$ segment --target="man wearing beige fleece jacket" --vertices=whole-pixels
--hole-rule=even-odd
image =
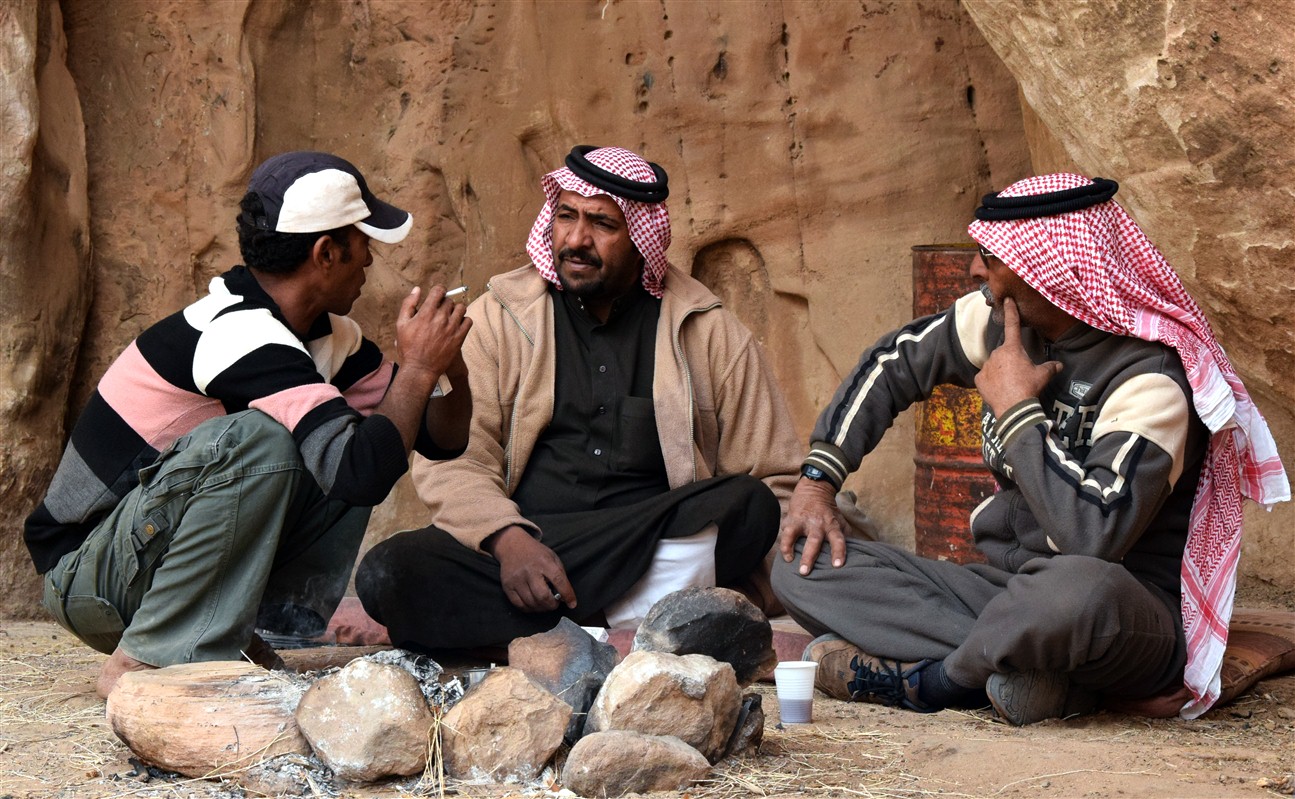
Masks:
[[[356,587],[368,613],[389,629],[393,645],[420,650],[496,645],[552,628],[564,615],[582,623],[633,626],[660,595],[688,585],[768,585],[766,559],[799,468],[801,449],[781,392],[751,333],[702,284],[670,265],[666,171],[621,148],[580,146],[541,181],[546,200],[527,242],[531,264],[495,277],[467,312],[474,324],[464,349],[475,406],[467,453],[452,462],[419,461],[412,470],[419,494],[432,512],[432,526],[397,534],[373,548],[357,570]]]

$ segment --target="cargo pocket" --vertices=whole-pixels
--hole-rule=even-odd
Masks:
[[[123,567],[122,574],[128,586],[134,587],[139,580],[146,578],[151,582],[151,574],[170,545],[174,525],[167,511],[171,510],[178,514],[182,509],[184,501],[176,501],[156,509],[133,527],[129,536],[120,536],[118,558]]]
[[[85,591],[94,591],[97,573],[95,550],[113,536],[110,528],[95,529],[82,547],[67,554],[45,576],[41,603],[59,625],[96,650],[109,654],[116,648],[125,629],[120,613],[112,603],[97,596],[87,595]],[[78,580],[78,575],[85,579]]]
[[[139,471],[141,498],[136,513],[138,517],[149,515],[178,497],[186,497],[193,492],[194,485],[202,474],[207,462],[202,453],[168,448],[153,463]],[[182,439],[176,444],[187,443],[187,439]]]
[[[42,604],[59,625],[96,650],[110,655],[118,644],[124,632],[125,626],[118,611],[108,602],[98,597],[81,595],[67,596],[52,577],[46,577]]]
[[[171,538],[206,464],[199,453],[190,453],[180,448],[164,451],[155,463],[140,471],[141,484],[139,501],[134,513],[130,536],[120,536],[116,542],[118,563],[122,564],[122,575],[128,585],[133,587],[142,579],[148,578],[170,545]]]
[[[125,626],[118,611],[108,602],[98,597],[90,596],[67,596],[63,603],[63,610],[67,628],[85,643],[99,652],[110,654],[115,650],[125,630]]]

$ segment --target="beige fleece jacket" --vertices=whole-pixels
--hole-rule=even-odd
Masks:
[[[657,333],[653,391],[657,425],[669,483],[672,489],[708,477],[744,473],[762,480],[774,491],[784,510],[798,475],[803,452],[781,392],[753,336],[704,285],[672,266],[666,279]],[[485,538],[513,523],[543,535],[510,501],[538,438],[553,418],[555,367],[553,307],[544,280],[530,264],[492,278],[485,293],[467,310],[474,323],[463,348],[475,406],[467,451],[454,461],[430,461],[416,455],[412,473],[417,493],[432,512],[431,522],[476,550]]]

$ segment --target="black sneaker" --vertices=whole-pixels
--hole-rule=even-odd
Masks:
[[[804,650],[802,660],[819,662],[819,666],[815,678],[815,687],[830,697],[846,701],[864,701],[923,712],[934,712],[939,709],[929,707],[918,698],[921,670],[934,661],[928,660],[912,663],[905,663],[869,655],[839,636],[829,633],[813,640]]]

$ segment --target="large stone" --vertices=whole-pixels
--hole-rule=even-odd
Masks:
[[[91,213],[87,203],[86,127],[75,81],[68,68],[69,50],[59,0],[6,1],[0,9],[0,190],[0,376],[0,433],[7,445],[0,447],[0,492],[8,499],[0,509],[0,528],[18,531],[47,488],[66,441],[69,406],[79,408],[82,400],[70,398],[70,384],[85,342],[108,332],[85,326],[94,296],[91,259]],[[42,584],[19,535],[0,536],[0,618],[45,616],[38,607]]]
[[[672,261],[700,278],[752,329],[779,379],[799,429],[806,431],[866,342],[907,321],[911,304],[910,245],[961,240],[978,196],[1032,171],[1066,165],[1121,180],[1123,198],[1197,294],[1286,451],[1295,446],[1295,347],[1286,263],[1292,180],[1292,26],[1281,24],[1284,5],[1252,0],[1227,3],[985,0],[872,3],[699,2],[534,4],[417,0],[312,3],[166,0],[2,4],[5,109],[0,250],[0,339],[9,344],[0,363],[0,486],[10,500],[6,529],[16,529],[44,491],[73,419],[112,358],[145,326],[198,296],[213,275],[239,262],[232,218],[250,170],[262,157],[306,144],[343,153],[363,168],[375,190],[413,212],[416,225],[408,240],[379,254],[354,313],[375,342],[391,342],[397,303],[414,285],[466,283],[479,296],[489,275],[524,263],[524,241],[539,204],[538,176],[558,165],[573,142],[616,143],[640,149],[671,171]],[[849,482],[883,540],[912,546],[913,421],[905,413]],[[1288,557],[1295,506],[1248,511],[1242,571],[1295,590],[1295,560]],[[0,543],[0,616],[36,613],[40,587],[18,536]],[[426,510],[406,478],[374,513],[371,539],[425,523]],[[1028,138],[1019,94],[1040,124]]]
[[[406,776],[421,773],[426,765],[433,718],[418,682],[412,675],[398,666],[357,659],[339,671],[320,678],[303,696],[296,712],[297,724],[319,757],[341,779],[360,782],[371,781],[390,776]]]
[[[1289,141],[1295,126],[1295,72],[1289,58],[1295,50],[1295,31],[1289,5],[1247,0],[1219,4],[1206,2],[1071,0],[1058,4],[1024,0],[964,0],[963,4],[993,48],[1020,82],[1022,98],[1039,123],[1029,137],[1035,167],[1043,171],[1069,168],[1118,180],[1122,187],[1116,196],[1161,250],[1210,319],[1215,332],[1270,423],[1289,469],[1295,442],[1295,305],[1291,300],[1291,220],[1295,213],[1295,150]],[[1291,558],[1290,530],[1295,528],[1295,505],[1286,502],[1269,515],[1253,504],[1247,510],[1241,569],[1290,590],[1295,587],[1295,559]]]
[[[703,588],[695,587],[672,592],[653,605],[636,633],[633,650],[655,651],[681,655],[703,654],[731,665],[739,685],[748,685],[771,670],[777,663],[771,626],[764,614],[739,592],[723,588]]]
[[[573,621],[564,617],[552,631],[513,640],[508,646],[508,660],[510,667],[519,669],[529,677],[572,707],[573,713],[565,738],[569,743],[579,739],[589,709],[607,676],[617,663],[618,655],[614,646],[596,640]]]
[[[87,169],[33,169],[30,181],[44,192],[89,193],[88,230],[79,250],[30,249],[29,238],[14,238],[14,326],[24,347],[16,391],[28,415],[0,425],[26,459],[0,478],[15,501],[11,529],[38,500],[63,444],[60,420],[73,418],[112,358],[149,323],[193,300],[213,276],[240,261],[232,218],[250,170],[267,155],[304,146],[339,151],[362,167],[375,191],[414,213],[411,238],[379,255],[354,314],[377,343],[392,341],[396,306],[412,285],[465,283],[478,296],[490,275],[524,262],[524,242],[540,200],[537,178],[585,138],[640,148],[671,171],[674,263],[702,278],[752,329],[778,374],[799,427],[806,430],[863,342],[907,320],[909,245],[958,237],[978,193],[1028,168],[1015,84],[955,0],[884,4],[695,3],[466,3],[455,0],[295,3],[116,0],[112,3],[43,1],[39,7],[63,10],[67,18],[39,14],[40,36],[67,41],[68,80],[6,137],[35,126],[52,131],[54,109],[85,108],[78,154]],[[889,537],[911,538],[911,424],[903,419],[858,478],[870,512]],[[373,516],[373,537],[425,524],[426,509],[405,479]],[[11,537],[11,574],[25,582],[1,601],[35,611],[39,592],[19,540]],[[9,97],[34,74],[30,55],[0,76]],[[30,145],[5,163],[32,166]],[[504,57],[527,67],[500,75]],[[70,249],[78,239],[50,229]],[[852,297],[885,297],[887,302],[849,302]],[[41,229],[22,220],[17,231]]]
[[[441,725],[443,759],[447,776],[458,779],[483,779],[496,782],[527,782],[537,777],[561,744],[572,713],[569,706],[517,669],[506,667],[493,670],[444,716]]]
[[[569,754],[562,773],[563,786],[583,797],[618,797],[632,793],[646,793],[654,791],[681,791],[708,775],[710,762],[696,750],[676,737],[652,735],[620,730],[590,734],[578,742]]]
[[[106,717],[115,734],[142,759],[159,767],[191,777],[211,777],[237,774],[243,769],[284,754],[309,754],[310,746],[299,730],[293,713],[305,689],[304,682],[281,672],[270,672],[250,663],[221,661],[178,665],[156,670],[125,673],[107,699]]]
[[[631,653],[612,671],[595,701],[586,724],[585,733],[615,730],[628,730],[653,735],[671,735],[679,738],[702,753],[713,764],[723,755],[739,714],[741,695],[731,666],[704,655],[676,655],[659,652],[637,651]]]

